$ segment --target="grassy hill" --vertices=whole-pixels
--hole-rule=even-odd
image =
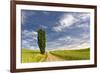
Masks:
[[[74,50],[62,50],[50,51],[50,53],[54,55],[64,59],[67,60],[86,60],[90,59],[90,48],[85,48],[87,49]]]
[[[49,60],[52,61],[68,60],[89,60],[90,58],[90,48],[84,48],[86,49],[74,50],[60,50],[50,51],[43,55],[39,53],[41,52],[38,50],[34,50],[22,49],[21,62],[24,63],[37,62],[44,62],[48,61],[49,63]]]

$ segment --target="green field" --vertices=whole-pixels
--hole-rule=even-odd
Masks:
[[[47,56],[45,53],[44,55],[40,54],[41,53],[37,50],[32,50],[22,49],[22,53],[21,57],[22,55],[21,62],[24,63],[36,62],[40,62],[45,61],[45,60]]]
[[[50,51],[50,53],[54,55],[64,59],[67,60],[86,60],[90,59],[90,49],[88,48],[84,49],[76,50],[60,50],[54,51]]]
[[[60,50],[50,51],[45,54],[44,55],[40,54],[39,50],[32,50],[22,49],[21,60],[22,63],[38,62],[45,62],[50,60],[51,61],[59,61],[60,59],[63,60],[89,60],[90,58],[90,49],[88,48],[84,49],[76,50]]]

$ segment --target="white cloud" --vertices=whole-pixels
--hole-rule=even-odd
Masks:
[[[22,38],[31,38],[36,40],[37,38],[37,32],[33,31],[23,30],[22,33]]]
[[[58,26],[55,26],[53,29],[56,31],[62,31],[64,28],[69,27],[78,21],[72,14],[64,14],[58,22]]]
[[[75,25],[75,23],[78,23],[77,27],[80,27],[78,28],[83,27],[85,27],[83,26],[87,27],[89,26],[85,24],[85,25],[79,23],[82,21],[88,20],[86,19],[90,17],[90,14],[88,13],[84,14],[86,13],[81,14],[66,14],[62,15],[59,21],[57,22],[57,26],[53,27],[53,30],[57,32],[61,31],[66,28],[71,27],[73,25]]]
[[[80,45],[76,45],[78,46],[75,48],[80,49],[89,48],[90,47],[90,43],[89,42],[85,42]]]
[[[51,49],[82,49],[90,47],[90,40],[88,38],[90,37],[86,34],[83,34],[79,37],[65,36],[61,37],[54,41],[50,42],[48,42],[48,44],[50,50]],[[53,46],[49,46],[49,45],[51,45]]]
[[[78,17],[84,20],[90,17],[90,13],[86,13],[82,14],[79,14]]]
[[[68,27],[72,25],[73,23],[77,21],[77,19],[71,14],[64,14],[60,20],[61,21],[59,21],[62,26],[64,27]]]
[[[65,46],[58,47],[58,49],[65,50],[75,50],[73,49],[77,50],[75,49],[81,49],[90,48],[90,44],[91,43],[85,42],[81,44],[80,43],[76,43],[68,45],[63,45]]]
[[[47,26],[43,25],[40,25],[41,28],[46,29],[47,29]]]
[[[22,33],[22,48],[33,49],[37,49],[37,46],[35,41],[37,40],[37,32],[33,31],[23,30]]]
[[[78,42],[79,41],[83,38],[85,37],[83,35],[81,38],[69,36],[67,35],[59,38],[58,37],[58,41],[74,41]]]
[[[83,23],[85,24],[76,25],[76,27],[81,28],[88,28],[89,26],[89,24],[87,23]]]
[[[37,49],[39,48],[35,45],[33,44],[37,44],[35,42],[31,40],[30,42],[30,38],[29,40],[22,40],[22,48],[29,49]]]
[[[22,44],[24,45],[28,44],[28,41],[24,40],[22,40]]]
[[[66,37],[62,37],[57,40],[59,41],[67,41],[73,39],[69,36],[64,36]]]
[[[33,43],[27,40],[22,40],[22,48],[29,49],[39,49],[35,46],[30,44],[32,44]]]

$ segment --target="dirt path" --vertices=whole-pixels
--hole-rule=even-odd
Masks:
[[[62,61],[65,60],[60,58],[56,56],[55,56],[48,52],[47,53],[47,57],[46,61],[48,62],[57,61]]]

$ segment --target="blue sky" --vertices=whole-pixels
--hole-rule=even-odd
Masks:
[[[21,29],[22,35],[21,33],[22,44],[22,48],[33,49],[39,49],[37,43],[37,30],[41,27],[46,31],[47,43],[46,48],[47,50],[60,49],[74,49],[85,48],[90,47],[90,13],[84,12],[64,12],[56,11],[58,12],[54,11],[47,11],[31,10],[21,10]]]

